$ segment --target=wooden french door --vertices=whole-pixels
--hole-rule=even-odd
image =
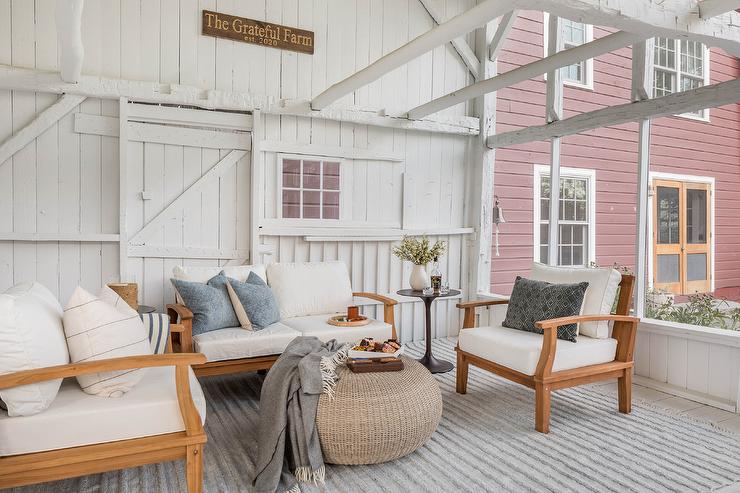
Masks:
[[[654,180],[653,230],[653,287],[677,294],[688,294],[709,292],[711,283],[711,260],[710,189],[709,184],[664,180]]]

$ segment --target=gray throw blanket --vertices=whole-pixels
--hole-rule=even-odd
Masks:
[[[324,344],[317,337],[298,337],[291,342],[272,367],[265,379],[261,390],[258,438],[258,453],[255,478],[253,483],[258,493],[275,493],[282,482],[285,491],[300,492],[299,483],[324,484],[325,471],[322,453],[315,421],[319,398],[323,392],[332,395],[336,377],[336,365],[345,359],[348,347],[342,348],[334,339]]]

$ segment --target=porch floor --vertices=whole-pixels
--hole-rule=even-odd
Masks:
[[[667,411],[696,419],[700,421],[710,423],[717,427],[737,434],[737,439],[740,440],[740,414],[734,413],[708,405],[636,384],[633,384],[633,398]],[[617,396],[617,382],[612,382],[604,382],[590,385],[589,387],[596,391],[605,395]]]

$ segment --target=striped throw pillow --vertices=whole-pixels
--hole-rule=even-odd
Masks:
[[[147,313],[140,315],[145,328],[147,330],[150,344],[153,354],[165,354],[170,332],[170,320],[168,315],[161,313]]]

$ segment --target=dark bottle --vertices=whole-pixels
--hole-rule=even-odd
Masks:
[[[439,267],[438,259],[436,256],[434,259],[433,266],[430,277],[431,281],[431,286],[435,294],[439,294],[442,283],[442,276]]]

